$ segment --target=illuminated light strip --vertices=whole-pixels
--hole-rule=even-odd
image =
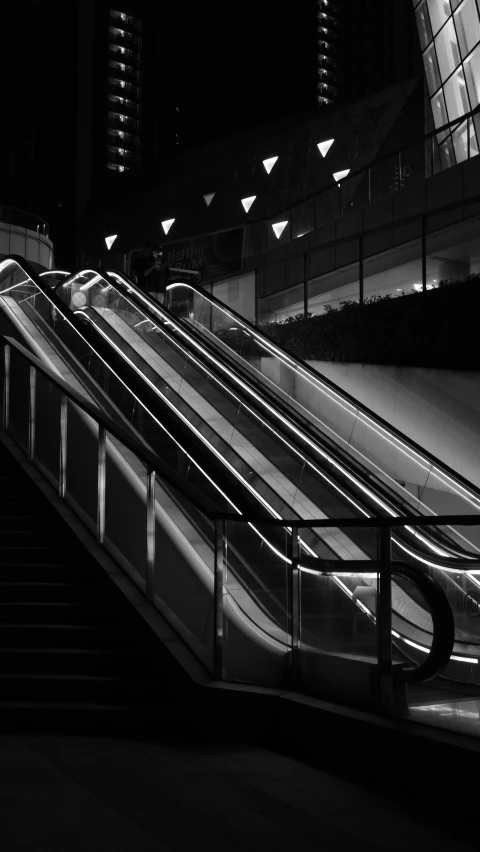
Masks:
[[[73,325],[64,312],[53,304],[47,294],[42,294],[50,303],[52,308],[56,310],[73,330],[85,343],[90,350],[94,352],[99,359],[115,377],[126,389],[141,407],[146,410],[157,424],[173,441],[176,445],[202,474],[213,486],[233,509],[241,516],[242,514],[240,510],[233,502],[219,487],[214,481],[201,467],[196,461],[168,431],[160,421],[152,414],[148,410],[141,400],[136,395],[97,352],[94,348],[78,330]],[[17,261],[6,260],[0,263],[0,272],[10,264],[18,266]],[[73,313],[76,313],[86,316],[80,310]],[[29,278],[30,283],[35,286],[35,282]],[[42,291],[38,290],[39,294]]]
[[[101,280],[102,280],[102,276],[98,275],[92,279],[84,284],[78,288],[82,291],[90,288],[93,286]]]
[[[26,280],[0,291],[0,295],[1,295],[26,284],[31,284],[35,283],[30,280],[32,279],[28,279]]]
[[[319,570],[309,569],[303,567],[299,564],[299,569],[304,572],[321,576],[331,576],[343,590],[348,594],[350,598],[353,598],[353,594],[343,582],[332,572],[323,572]],[[414,642],[403,636],[396,631],[392,629],[391,634],[396,638],[425,653],[429,653],[429,649]],[[450,660],[475,664],[478,664],[479,660],[477,658],[460,656],[456,655],[451,655]],[[376,618],[374,613],[363,604],[363,602],[357,599],[355,603],[362,610],[376,623]],[[362,572],[358,572],[358,574],[346,574],[342,571],[342,576],[358,576],[359,574],[365,578],[376,579],[378,574],[370,574]]]
[[[454,555],[445,551],[441,550],[426,538],[412,528],[407,526],[405,528],[412,534],[420,540],[426,546],[431,550],[441,556],[445,558],[455,558],[455,556],[461,558],[465,558],[474,560],[475,556],[458,552]],[[402,517],[398,513],[389,509],[388,504],[385,504],[379,500],[376,496],[365,490],[362,485],[353,479],[357,487],[361,488],[363,490],[369,495],[370,499],[372,499],[380,505],[384,509],[390,513],[394,517]],[[387,437],[388,433],[386,433],[386,430],[383,430],[385,434],[385,439],[388,443],[396,449],[401,451],[411,461],[418,464],[415,460],[410,457],[400,445],[400,442],[395,443]],[[382,433],[378,431],[378,429],[374,428],[370,425],[373,421],[371,421],[368,417],[369,421],[366,425],[382,437]],[[433,474],[430,468],[427,468],[421,465],[420,465],[424,471],[432,475],[436,475],[436,478],[439,479],[440,475]],[[462,486],[458,486],[467,496],[469,492]],[[344,475],[351,478],[351,475],[345,471],[343,471]],[[170,285],[173,286],[190,286],[182,283],[177,285]],[[443,478],[443,482],[445,485],[446,481],[445,475],[442,474]],[[475,502],[474,504],[471,499],[468,502],[475,507]],[[318,386],[321,391],[326,394],[325,390],[319,386]],[[335,462],[331,459],[329,459],[330,463],[335,465]],[[232,315],[227,311],[223,311],[230,316]],[[346,408],[342,405],[341,407],[348,411],[350,410]],[[345,440],[337,436],[341,442]],[[422,458],[414,451],[418,458]],[[354,414],[355,411],[348,412]],[[454,481],[450,480],[450,485]],[[313,382],[309,383],[316,386]],[[358,413],[364,416],[362,412]],[[195,343],[195,340],[190,342]],[[319,452],[318,447],[316,452]],[[337,393],[334,395],[338,397]],[[264,347],[267,348],[267,352],[269,347]],[[210,304],[214,304],[211,301]],[[359,452],[356,449],[355,452]],[[338,468],[341,470],[343,468]],[[335,404],[339,404],[338,402]]]
[[[284,363],[290,366],[295,372],[299,374],[310,384],[332,399],[347,412],[353,415],[360,415],[365,424],[384,439],[431,476],[435,476],[439,480],[443,477],[443,483],[453,485],[453,490],[461,491],[469,503],[480,510],[480,504],[477,498],[471,494],[465,486],[458,484],[447,474],[433,470],[425,461],[417,450],[409,447],[398,438],[389,434],[386,428],[376,423],[371,417],[349,403],[335,390],[323,387],[319,381],[313,378],[300,366],[274,344],[262,338],[254,331],[250,330],[251,334],[263,348],[274,353]],[[212,302],[206,293],[198,295],[207,300],[212,306],[221,311],[235,321],[239,321],[227,309],[219,306]],[[182,283],[174,286],[187,286],[196,292],[190,285]]]
[[[210,444],[206,438],[201,433],[174,405],[155,385],[149,378],[142,373],[139,369],[121,349],[102,330],[95,326],[97,331],[109,344],[131,367],[145,382],[156,395],[160,397],[165,404],[182,420],[203,444],[209,448],[213,453],[229,470],[250,492],[270,512],[274,518],[281,520],[281,515],[274,510],[268,503],[235,469],[214,446]]]
[[[174,329],[192,345],[224,372],[245,390],[251,396],[292,431],[330,464],[336,468],[359,489],[363,491],[369,498],[393,517],[402,517],[398,513],[390,508],[386,503],[371,492],[349,472],[305,436],[282,415],[271,406],[258,394],[250,388],[224,365],[220,363],[187,334],[184,329],[171,323]],[[325,474],[317,469],[292,446],[269,425],[261,421],[265,425],[281,440],[319,475],[327,481],[348,501],[367,517],[371,516]],[[405,528],[433,552],[447,559],[454,558],[452,554],[439,548],[411,527],[407,526]],[[169,289],[178,286],[186,286],[193,289],[190,285],[181,283],[169,285]],[[162,313],[155,305],[154,312],[160,315],[163,319]],[[119,280],[123,281],[116,273],[108,273]],[[261,420],[258,414],[250,410],[251,414]],[[198,366],[206,372],[204,365],[198,362]],[[230,390],[224,386],[224,390],[234,396]],[[142,299],[151,308],[153,307],[147,300]],[[238,402],[248,408],[242,401],[237,399]],[[459,556],[465,558],[463,554],[456,554]],[[332,522],[332,527],[336,526]]]
[[[281,521],[281,517],[259,493],[249,484],[221,454],[190,422],[156,387],[130,360],[114,342],[100,329],[96,325],[96,330],[123,359],[129,363],[132,368],[166,404],[188,427],[201,441],[229,470],[250,492],[267,510],[275,518]],[[276,555],[286,563],[291,565],[291,560],[281,554],[250,522],[249,525],[271,550]],[[216,486],[217,489],[238,512],[242,514],[229,498]],[[158,424],[162,425],[143,404],[142,406]],[[82,310],[73,312],[85,316]],[[162,426],[165,432],[172,437],[166,428]],[[184,451],[179,442],[174,442]],[[203,472],[198,463],[196,466]],[[138,399],[135,394],[131,392],[134,397]],[[214,480],[209,480],[214,484]]]
[[[97,331],[107,340],[111,347],[115,349],[150,386],[164,401],[187,425],[217,456],[243,483],[274,517],[281,520],[281,516],[252,488],[218,452],[178,410],[173,407],[169,401],[138,369],[125,355],[98,327]],[[164,430],[177,445],[194,464],[206,477],[222,495],[233,508],[241,515],[240,511],[230,499],[203,470],[198,464],[173,437],[163,425],[154,416],[131,390],[120,378],[115,372],[98,354],[91,346],[90,347],[100,359],[115,376],[127,389],[140,404]],[[251,524],[248,524],[256,533],[268,546],[275,554],[285,562],[291,565],[291,561],[282,554]],[[101,275],[97,275],[93,281],[87,283],[84,287],[92,285],[103,279]],[[85,316],[84,311],[74,311],[74,314],[79,314]],[[301,544],[312,553],[311,549],[304,543]],[[153,322],[151,319],[147,318],[146,321]],[[83,277],[84,273],[80,273]]]
[[[217,383],[227,393],[248,412],[265,426],[295,454],[330,485],[359,511],[367,517],[371,517],[366,511],[332,479],[325,473],[321,471],[309,460],[304,457],[298,449],[291,444],[267,422],[263,420],[259,414],[252,409],[242,400],[235,396],[232,390],[223,384],[218,378],[209,373],[204,364],[181,347],[180,342],[173,339],[172,343],[186,356]],[[214,363],[237,384],[275,417],[283,422],[290,430],[294,432],[329,462],[347,476],[347,474],[340,465],[333,461],[325,452],[320,450],[285,418],[281,415],[258,394],[225,366],[219,362],[195,340],[191,339],[184,329],[176,325],[172,321],[167,321],[179,335],[185,339],[193,346],[202,353],[205,358]],[[362,487],[349,475],[358,487]],[[366,492],[374,500],[374,496],[367,491]],[[146,302],[150,308],[150,303],[144,298]],[[335,527],[334,520],[331,527]],[[156,314],[161,312],[155,309]],[[382,508],[386,508],[381,502]],[[168,285],[172,287],[178,285]]]
[[[63,270],[59,270],[55,269],[54,270],[50,270],[40,273],[39,272],[39,277],[43,277],[49,275],[64,275],[68,276],[72,273]]]
[[[250,395],[255,397],[257,401],[273,414],[292,430],[305,442],[310,444],[311,448],[326,459],[331,464],[339,470],[344,476],[352,481],[356,487],[363,491],[368,497],[379,505],[393,517],[401,517],[398,513],[393,510],[379,498],[359,482],[352,475],[304,436],[281,415],[239,379],[236,375],[231,373],[224,365],[220,364],[194,340],[191,339],[182,328],[171,323],[175,331],[185,338],[200,351],[206,357],[211,361],[215,361],[216,365],[218,366],[247,391]],[[309,466],[327,481],[346,499],[367,517],[371,516],[361,507],[334,482],[328,477],[317,469],[308,461]],[[455,558],[449,553],[441,550],[422,535],[418,533],[410,527],[406,526],[407,530],[426,545],[431,550],[444,558]],[[191,289],[194,289],[182,283],[169,285],[170,287],[181,286],[187,286]],[[122,282],[122,278],[114,273],[108,273],[115,277]],[[154,312],[158,314],[163,318],[161,311],[155,307]],[[289,448],[302,458],[301,454],[293,447]],[[283,437],[277,435],[288,447],[288,444]],[[256,413],[251,411],[252,414],[261,420],[261,418]],[[142,300],[152,308],[151,304],[145,299]],[[266,424],[270,430],[276,434],[272,427]],[[201,364],[198,365],[205,371],[205,367]],[[440,565],[434,567],[442,569]],[[236,400],[241,404],[246,405],[240,401]],[[462,553],[460,557],[465,557]],[[416,559],[415,554],[412,558]]]

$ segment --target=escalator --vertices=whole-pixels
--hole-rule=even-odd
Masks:
[[[254,500],[257,512],[262,508],[273,517],[285,516],[303,519],[366,516],[408,514],[409,508],[402,496],[387,489],[387,483],[362,468],[357,459],[348,456],[326,436],[314,431],[271,392],[271,386],[261,395],[250,362],[241,363],[235,350],[230,360],[224,356],[231,349],[197,321],[193,328],[139,294],[133,285],[114,272],[106,279],[96,271],[85,271],[62,281],[55,289],[94,332],[93,344],[117,355],[132,382],[134,373],[144,377],[143,398],[152,411],[162,406],[162,414],[176,417],[193,432],[202,450],[209,449],[209,467],[215,468],[216,481],[227,482],[218,461],[236,477],[235,490],[240,485]],[[474,573],[461,574],[463,566],[470,560],[475,569],[476,547],[451,530],[436,529],[431,535],[408,528],[393,539],[401,557],[434,573],[448,594],[457,622],[456,645],[449,667],[449,675],[469,681],[478,659],[478,636],[464,616],[461,604],[470,586],[478,584]],[[395,585],[395,637],[408,655],[426,651],[431,630],[427,611],[411,589],[400,582]],[[322,558],[359,560],[375,559],[374,545],[359,530],[343,534],[332,525],[327,534],[312,529],[302,539],[302,552]],[[357,595],[357,584],[370,585],[365,573],[351,580],[334,579],[349,599],[355,599],[371,619],[375,607],[366,608]],[[262,537],[271,552],[279,554],[278,542]],[[245,550],[249,564],[256,544]],[[266,576],[265,566],[260,565],[258,575]],[[310,580],[314,594],[317,578]],[[249,576],[243,575],[244,583],[249,587]],[[459,577],[449,576],[455,570]]]

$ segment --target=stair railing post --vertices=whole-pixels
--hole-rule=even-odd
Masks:
[[[391,561],[391,530],[386,526],[381,526],[378,531],[379,559],[378,576],[377,611],[377,640],[380,708],[387,715],[392,715],[393,711],[392,653],[392,584]]]
[[[288,557],[291,563],[290,568],[290,584],[289,595],[290,603],[288,615],[289,631],[291,638],[291,683],[293,690],[298,686],[299,672],[300,634],[300,570],[299,566],[300,558],[300,552],[298,528],[293,526],[291,536],[289,540],[289,552]]]
[[[4,344],[4,374],[3,397],[3,429],[8,432],[9,425],[10,403],[10,370],[11,350],[9,344]]]
[[[66,395],[62,393],[60,403],[60,437],[59,460],[59,496],[64,500],[66,493],[67,471],[67,436],[68,414],[68,401]]]
[[[146,515],[146,599],[150,602],[154,600],[155,592],[155,559],[156,541],[155,537],[156,533],[155,516],[155,498],[156,472],[153,470],[149,470],[147,476]]]
[[[37,373],[36,368],[32,365],[30,365],[29,372],[29,418],[28,441],[28,457],[30,461],[33,461],[35,452],[35,437],[36,415],[36,383]]]
[[[223,680],[223,653],[225,637],[225,541],[226,529],[225,520],[221,519],[215,520],[214,563],[214,626],[213,649],[213,674],[215,680]]]
[[[97,541],[103,545],[105,533],[105,511],[106,489],[106,428],[101,424],[99,424],[98,441],[98,466],[97,489]]]

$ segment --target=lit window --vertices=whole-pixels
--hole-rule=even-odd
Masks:
[[[440,90],[431,101],[434,120],[436,127],[439,127],[447,123],[448,121],[443,91],[444,90]]]
[[[432,33],[428,11],[426,4],[426,0],[424,0],[423,4],[417,8],[415,13],[417,21],[417,26],[421,44],[423,50],[432,40]]]
[[[439,89],[441,82],[437,59],[433,43],[430,48],[425,52],[423,58],[424,64],[428,87],[430,94],[431,95]]]
[[[479,44],[465,62],[464,67],[465,75],[472,108],[474,108],[480,104],[480,46]]]
[[[433,34],[436,34],[447,20],[451,13],[449,0],[427,0]]]
[[[450,121],[460,117],[470,110],[470,106],[466,86],[465,79],[462,71],[460,68],[445,84],[444,91],[448,115]]]
[[[455,13],[455,24],[462,57],[466,56],[474,46],[480,42],[480,28],[479,15],[475,4],[475,0],[464,0]]]
[[[435,40],[440,70],[442,81],[445,81],[460,63],[460,53],[457,41],[454,24],[451,18],[441,30]]]

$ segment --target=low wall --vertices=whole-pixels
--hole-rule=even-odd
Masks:
[[[309,365],[322,375],[329,379],[439,459],[480,488],[480,372],[466,372],[453,370],[313,361],[307,361]]]

